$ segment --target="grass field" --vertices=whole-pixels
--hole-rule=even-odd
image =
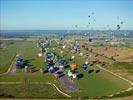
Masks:
[[[120,76],[125,77],[125,78],[130,80],[133,81],[133,76],[132,78],[133,74],[133,67],[132,69],[133,65],[133,62],[115,62],[115,63],[109,66],[108,69],[120,75]]]
[[[30,67],[34,68],[36,71],[31,74],[32,73],[26,73],[22,70],[24,69],[18,69],[16,75],[8,75],[0,76],[0,82],[22,82],[23,84],[12,85],[6,84],[1,84],[0,87],[0,91],[2,91],[0,94],[1,97],[22,97],[45,98],[65,98],[65,96],[64,96],[57,91],[52,87],[48,85],[42,85],[28,84],[28,82],[49,82],[53,83],[61,90],[75,98],[78,97],[92,97],[105,96],[113,94],[117,92],[125,90],[131,86],[126,82],[107,72],[103,70],[96,74],[95,72],[88,74],[88,70],[91,69],[95,69],[93,70],[100,69],[95,65],[90,67],[90,65],[86,72],[81,68],[81,64],[85,61],[86,58],[84,56],[80,57],[79,55],[75,54],[75,60],[78,65],[78,69],[79,73],[83,74],[83,78],[79,80],[75,79],[74,78],[74,82],[78,85],[80,91],[71,93],[70,92],[66,92],[59,82],[53,75],[49,73],[43,74],[39,72],[39,69],[43,67],[44,65],[44,58],[42,57],[38,57],[37,53],[38,55],[39,50],[36,46],[36,43],[34,42],[25,42],[25,46],[23,50],[23,56],[24,60],[28,60]],[[61,50],[55,44],[55,48],[56,48],[55,52],[62,56],[62,55],[66,55],[65,57],[66,59],[70,57],[71,57],[72,54],[65,49],[63,50],[63,54],[60,53]],[[13,49],[20,47],[17,45],[11,48],[15,48]]]
[[[0,73],[6,72],[10,65],[12,61],[16,55],[20,47],[21,43],[22,42],[14,42],[14,44],[8,44],[7,43],[6,48],[0,49]]]
[[[0,91],[2,91],[2,93],[0,93],[1,98],[2,97],[15,98],[52,98],[50,99],[55,98],[65,98],[65,97],[58,93],[54,88],[49,85],[45,85],[41,84],[40,85],[36,84],[38,85],[34,84],[16,84],[18,85],[14,84],[9,84],[11,85],[1,85],[0,87]]]
[[[97,74],[94,72],[90,74],[88,74],[88,71],[84,71],[80,66],[82,65],[80,65],[81,63],[81,59],[79,58],[77,62],[79,63],[78,71],[84,74],[83,75],[84,77],[80,80],[75,80],[75,81],[78,85],[79,86],[81,91],[77,93],[77,95],[82,97],[83,96],[88,96],[92,97],[103,96],[109,95],[115,93],[119,91],[121,91],[128,88],[128,84],[122,80],[102,70],[101,71],[101,72]],[[95,66],[88,68],[91,69],[100,69]],[[74,96],[76,94],[75,92]],[[83,61],[83,58],[82,59]],[[124,84],[121,84],[122,83]]]
[[[126,70],[130,73],[133,74],[133,62],[127,63],[129,62],[118,62],[114,63],[111,67],[111,68],[116,69]]]

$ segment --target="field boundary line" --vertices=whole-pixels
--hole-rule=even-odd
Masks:
[[[0,74],[0,76],[4,75],[9,73],[13,65],[17,54],[16,54],[13,59],[12,62],[9,67],[7,71],[3,73]]]
[[[47,82],[46,84],[48,84],[56,88],[57,91],[66,96],[70,98],[71,98],[71,96],[61,91],[55,84]]]
[[[67,97],[71,98],[71,96],[61,91],[55,84],[48,82],[29,82],[29,84],[43,84],[50,85],[55,88],[58,92]],[[0,85],[5,84],[3,85],[14,84],[23,84],[25,82],[0,82]]]
[[[71,98],[71,96],[61,91],[55,84],[48,82],[27,82],[29,83],[26,82],[28,84],[44,84],[49,85],[55,88],[58,92],[67,97]],[[25,82],[1,82],[0,81],[0,85],[4,84],[2,85],[7,85],[12,84],[10,85],[17,84],[25,84]],[[127,91],[133,90],[131,89],[133,88],[129,88],[126,90],[122,90],[124,91],[117,92],[113,94],[107,95],[107,97],[113,97],[115,95],[123,93]],[[93,98],[93,97],[92,96],[92,98]],[[100,98],[101,98],[101,97],[100,96]]]
[[[129,83],[132,87],[133,89],[133,82],[123,77],[118,75],[118,74],[113,73],[113,72],[108,70],[104,68],[99,65],[96,66],[99,67],[99,68],[104,70],[104,71],[108,72],[117,77],[118,77],[123,80]]]
[[[14,84],[22,84],[24,82],[0,82],[0,85],[5,84],[3,85]]]
[[[107,70],[109,69],[104,68],[99,65],[97,65],[97,67],[115,76],[127,82],[132,86],[127,89],[123,91],[117,92],[114,94],[108,95],[108,97],[112,97],[116,94],[119,94],[124,93],[124,92],[133,90],[133,82],[123,77],[118,75],[119,74],[113,73],[114,72]]]

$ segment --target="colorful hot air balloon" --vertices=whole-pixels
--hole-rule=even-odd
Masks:
[[[70,68],[73,70],[75,70],[77,67],[76,63],[70,63]]]

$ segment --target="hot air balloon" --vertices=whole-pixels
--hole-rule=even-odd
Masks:
[[[76,63],[70,63],[70,68],[73,70],[75,70],[77,67]]]
[[[121,29],[120,28],[120,25],[117,25],[117,30]]]

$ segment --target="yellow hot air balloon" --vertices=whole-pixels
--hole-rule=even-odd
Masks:
[[[55,48],[52,49],[55,50]]]

